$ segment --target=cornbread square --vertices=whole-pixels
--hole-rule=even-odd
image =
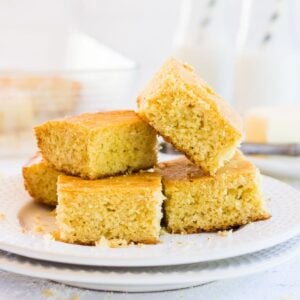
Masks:
[[[64,174],[56,170],[43,159],[40,153],[38,153],[23,167],[22,171],[24,182],[25,188],[31,196],[38,202],[54,206],[57,204],[56,188],[58,176]]]
[[[35,131],[39,147],[45,159],[51,163],[58,170],[63,171],[69,174],[78,175],[83,178],[94,179],[117,174],[128,173],[137,170],[151,168],[157,162],[156,145],[156,132],[133,111],[111,111],[109,112],[87,113],[76,116],[63,119],[49,121],[39,126],[35,127]]]
[[[197,77],[193,69],[189,66],[171,58],[164,64],[145,89],[140,95],[137,100],[140,116],[156,129],[156,131],[160,134],[178,150],[182,152],[192,161],[206,172],[210,174],[215,174],[218,169],[224,165],[224,162],[229,160],[233,157],[236,148],[240,143],[242,136],[242,121],[235,111],[212,90],[204,81]]]
[[[57,221],[60,231],[60,239],[70,243],[91,244],[95,243],[103,238],[110,240],[124,240],[130,242],[153,244],[159,242],[160,223],[162,216],[161,208],[163,199],[161,180],[161,176],[157,173],[144,172],[125,176],[118,176],[102,179],[92,181],[70,176],[59,176],[58,181],[58,194]]]
[[[269,219],[270,215],[265,211],[262,197],[259,186],[260,175],[258,169],[252,164],[238,151],[237,151],[234,157],[222,168],[216,173],[215,177],[207,175],[199,168],[184,157],[175,160],[160,164],[159,169],[162,175],[163,185],[164,192],[167,198],[164,206],[167,230],[173,233],[194,233],[204,231],[210,231],[225,230],[237,226],[246,224],[253,221]]]

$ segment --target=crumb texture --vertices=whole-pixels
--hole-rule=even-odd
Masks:
[[[161,181],[161,176],[157,173],[149,173],[145,172],[137,174],[124,176],[119,176],[91,181],[68,176],[60,176],[58,182],[58,197],[57,220],[60,231],[60,238],[64,241],[72,243],[89,244],[94,244],[100,241],[102,237],[109,240],[124,240],[128,242],[145,243],[153,244],[159,242],[160,223],[162,216],[161,208],[163,199]]]
[[[84,178],[93,179],[119,174],[128,173],[142,169],[147,169],[153,166],[157,162],[156,149],[156,133],[148,124],[141,119],[132,111],[115,111],[103,113],[85,114],[60,120],[49,121],[35,128],[38,145],[43,155],[55,168],[68,174],[77,175]]]
[[[58,176],[64,174],[56,170],[50,165],[41,157],[39,152],[35,157],[33,157],[29,163],[25,166],[24,166],[22,171],[23,175],[24,183],[25,187],[29,194],[33,197],[35,201],[54,206],[57,204],[57,199],[56,190],[57,180]]]
[[[271,216],[265,211],[262,197],[259,186],[259,181],[260,175],[257,169],[249,162],[244,158],[240,152],[236,152],[235,156],[222,168],[217,173],[215,177],[206,175],[196,166],[183,157],[176,160],[160,164],[159,167],[163,178],[164,192],[167,198],[164,205],[165,219],[168,231],[175,233],[194,233],[204,231],[215,231],[228,229],[254,221],[267,219]]]
[[[206,83],[197,77],[192,68],[173,59],[169,59],[138,98],[139,115],[149,122],[165,139],[173,144],[178,150],[182,152],[206,172],[213,174],[229,160],[234,155],[235,149],[240,143],[242,135],[242,123],[239,117],[231,107],[217,95],[212,90]]]

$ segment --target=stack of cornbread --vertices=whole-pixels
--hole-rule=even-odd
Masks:
[[[25,186],[31,196],[37,201],[52,205],[57,205],[57,218],[60,240],[72,243],[93,244],[102,239],[141,243],[158,243],[161,224],[171,233],[190,233],[225,230],[254,221],[267,219],[271,216],[264,210],[262,198],[259,187],[259,172],[237,149],[242,137],[241,121],[238,115],[196,75],[191,67],[174,59],[169,59],[162,67],[138,98],[138,112],[128,111],[117,111],[97,113],[89,113],[59,120],[49,121],[35,128],[40,153],[23,168]],[[185,155],[175,160],[157,164],[156,136],[157,132]]]

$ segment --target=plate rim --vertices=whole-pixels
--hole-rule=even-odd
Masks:
[[[25,276],[30,276],[36,278],[45,279],[63,282],[76,283],[104,284],[124,286],[146,286],[155,285],[188,284],[203,283],[212,281],[236,278],[261,272],[284,263],[300,254],[300,235],[294,238],[267,249],[262,250],[246,255],[221,260],[219,263],[211,262],[195,264],[189,264],[193,270],[185,270],[168,273],[149,273],[146,269],[142,269],[133,276],[127,276],[131,269],[137,268],[128,268],[127,272],[122,272],[118,275],[117,267],[111,268],[114,272],[113,276],[109,276],[99,268],[97,268],[98,273],[91,276],[87,274],[82,274],[87,270],[81,270],[79,265],[77,271],[72,270],[70,265],[58,264],[54,269],[46,265],[51,262],[38,261],[38,266],[32,268],[40,268],[44,271],[30,270],[27,264],[32,262],[36,263],[36,260],[25,257],[20,258],[26,262],[16,262],[18,256],[8,259],[5,253],[0,253],[1,270]],[[197,266],[202,264],[208,265],[205,270],[200,266],[197,270]],[[289,247],[282,251],[281,248],[289,243]],[[270,256],[266,259],[263,254],[270,252]],[[16,264],[22,266],[21,271],[16,269]],[[236,265],[235,261],[241,261],[243,265]],[[7,265],[3,265],[3,260],[9,261]],[[209,264],[215,263],[216,267],[210,267]],[[95,267],[90,266],[85,269],[95,269]],[[57,271],[58,266],[62,271]],[[224,267],[220,264],[224,262]],[[149,277],[145,281],[145,276]],[[154,267],[160,269],[160,267]]]
[[[145,257],[132,259],[128,263],[128,259],[104,258],[72,255],[68,254],[55,253],[50,251],[45,251],[45,249],[36,250],[31,248],[21,247],[17,245],[12,245],[0,239],[0,249],[26,257],[55,262],[70,264],[75,264],[87,266],[124,267],[139,267],[162,266],[180,265],[218,260],[247,254],[265,249],[288,240],[300,233],[300,226],[292,228],[283,236],[278,236],[276,235],[271,238],[269,238],[267,244],[264,239],[260,239],[258,243],[253,243],[250,245],[244,246],[242,250],[236,251],[225,255],[220,253],[209,257],[210,258],[201,259],[201,255],[192,257],[192,258],[188,256],[182,257],[178,261],[178,257],[169,257],[167,261],[165,256],[162,258],[155,258],[151,260],[145,259]],[[271,177],[267,176],[262,176],[263,180],[272,181],[291,191],[299,196],[299,204],[300,202],[300,192],[291,187],[287,184]],[[11,176],[6,178],[8,181],[10,177],[16,181],[21,175],[16,176]],[[68,247],[73,246],[79,246],[77,245],[68,245]],[[17,211],[15,215],[19,215]],[[261,222],[256,222],[254,223],[258,224]],[[54,242],[58,244],[62,242]],[[268,221],[261,221],[263,222],[269,222]],[[76,261],[80,259],[82,261]]]

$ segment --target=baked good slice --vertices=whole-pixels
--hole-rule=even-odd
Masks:
[[[214,177],[207,175],[199,168],[184,157],[179,158],[171,161],[159,164],[159,170],[162,176],[164,193],[167,198],[164,204],[165,220],[168,231],[175,233],[194,233],[204,231],[211,231],[224,230],[255,221],[268,219],[271,216],[264,210],[264,204],[259,186],[260,176],[258,169],[251,163],[237,150],[234,156],[226,165],[218,171]]]
[[[134,112],[125,110],[123,111],[116,111],[92,113],[87,113],[76,116],[63,119],[49,121],[39,126],[35,127],[35,131],[39,147],[45,159],[51,163],[58,170],[63,171],[69,174],[78,175],[84,178],[94,179],[117,174],[128,173],[142,169],[147,169],[151,167],[155,164],[157,159],[156,148],[156,132]]]
[[[162,216],[161,208],[164,197],[162,193],[161,176],[157,173],[144,172],[135,174],[123,176],[118,176],[96,180],[85,180],[77,177],[67,176],[59,176],[58,183],[58,194],[57,221],[60,231],[60,239],[70,243],[93,244],[104,238],[108,240],[123,240],[127,243],[131,242],[153,244],[159,242],[160,223]]]
[[[229,160],[233,157],[236,148],[240,143],[242,136],[242,123],[240,118],[235,111],[212,90],[204,81],[197,77],[193,69],[189,66],[171,58],[164,64],[145,89],[138,98],[138,113],[145,120],[159,133],[177,149],[183,153],[198,166],[208,173],[213,174]]]
[[[33,199],[38,202],[53,206],[57,205],[57,199],[56,190],[57,180],[58,176],[64,174],[56,170],[48,163],[43,159],[40,153],[38,153],[23,167],[22,171],[24,182],[25,188]]]

